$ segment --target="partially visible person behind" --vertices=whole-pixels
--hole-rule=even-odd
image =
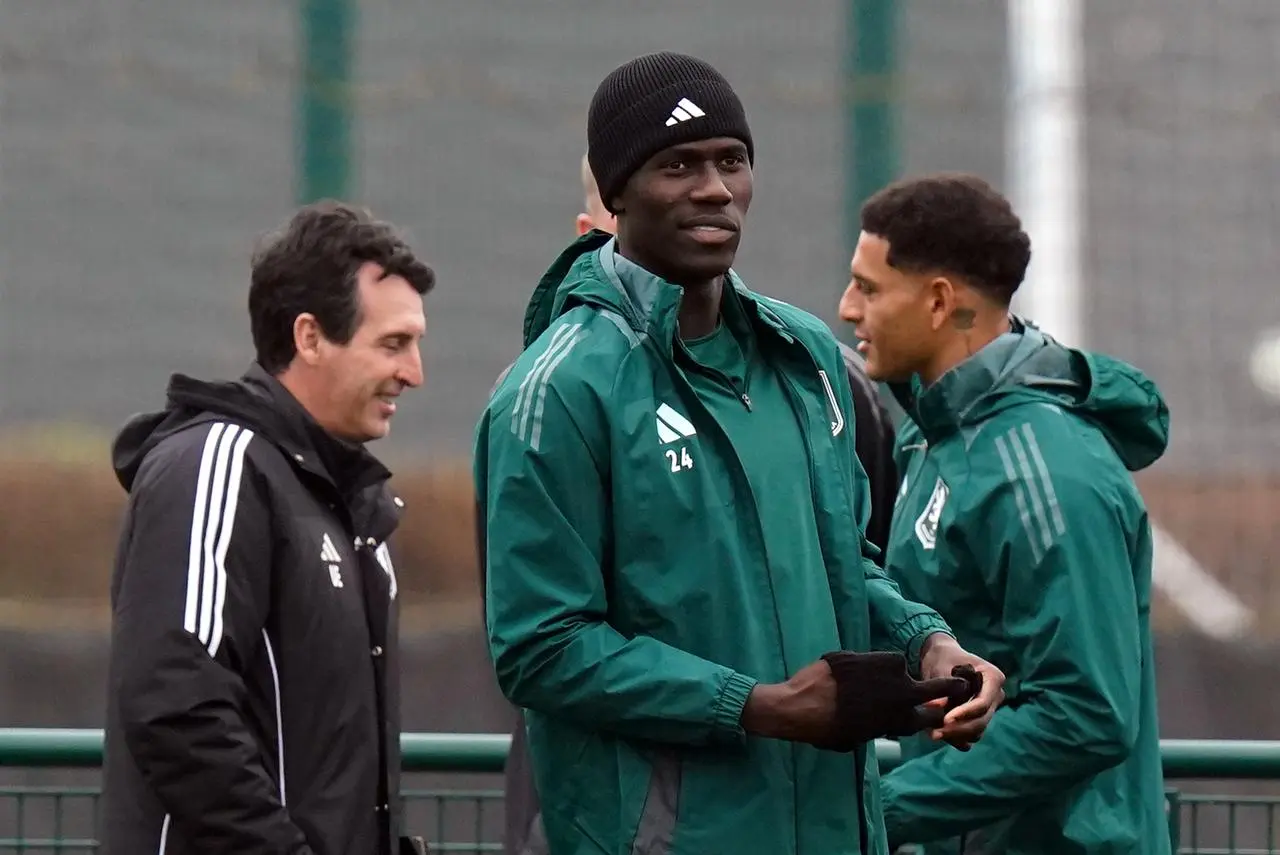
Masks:
[[[867,378],[861,357],[848,344],[839,344],[853,398],[855,453],[867,475],[870,498],[870,514],[865,536],[882,554],[887,545],[888,530],[898,486],[894,464],[894,426],[874,383]],[[504,852],[508,855],[547,855],[546,838],[542,828],[538,792],[529,763],[526,729],[523,711],[518,709],[510,750],[505,768],[505,825]],[[580,175],[584,197],[584,211],[577,215],[575,223],[578,237],[595,229],[611,234],[616,234],[616,217],[605,208],[585,153],[581,161]]]
[[[909,418],[900,428],[898,451],[904,491],[895,512],[885,567],[908,598],[937,607],[964,646],[997,665],[1008,677],[1008,697],[981,741],[962,753],[916,738],[902,739],[904,762],[882,781],[882,796],[889,844],[925,843],[927,853],[1000,853],[1006,855],[1166,855],[1170,850],[1158,737],[1155,676],[1150,628],[1152,535],[1148,512],[1130,474],[1153,464],[1168,446],[1169,412],[1155,384],[1138,369],[1102,354],[1068,349],[1009,312],[1030,260],[1031,243],[1007,200],[978,177],[943,173],[890,184],[866,202],[840,317],[854,325],[870,377],[889,382]]]
[[[616,230],[616,216],[606,209],[600,198],[598,188],[590,168],[587,154],[584,153],[581,160],[580,175],[584,196],[584,211],[577,215],[575,225],[579,237],[595,228],[613,235]]]
[[[421,849],[421,841],[399,836],[400,715],[397,582],[387,541],[399,523],[401,502],[388,487],[389,472],[364,446],[388,434],[400,395],[423,384],[424,299],[436,277],[391,225],[349,206],[328,202],[301,207],[253,256],[248,304],[255,359],[238,381],[209,382],[173,375],[163,410],[132,418],[113,443],[114,471],[129,495],[113,576],[101,845],[104,855],[238,853],[246,855],[392,855]]]
[[[869,514],[864,534],[880,553],[874,560],[882,564],[884,552],[887,548],[891,521],[900,483],[895,461],[895,443],[896,429],[891,415],[882,398],[875,382],[867,375],[864,362],[853,347],[840,341],[839,348],[845,369],[845,376],[851,388],[854,414],[854,433],[855,453],[866,474],[869,493]]]
[[[672,855],[885,855],[873,738],[921,730],[963,746],[978,740],[1002,695],[1000,671],[961,648],[931,608],[905,599],[868,556],[866,480],[853,451],[851,390],[834,378],[845,370],[835,338],[817,317],[749,290],[732,269],[753,189],[753,141],[742,104],[720,72],[695,57],[660,52],[625,63],[601,81],[588,113],[588,156],[606,208],[617,215],[617,236],[591,230],[562,252],[534,289],[526,314],[524,351],[494,392],[477,427],[475,472],[486,573],[486,627],[499,686],[510,701],[526,710],[531,762],[543,801],[542,823],[551,853],[668,852]],[[965,664],[984,674],[980,693],[953,672]]]

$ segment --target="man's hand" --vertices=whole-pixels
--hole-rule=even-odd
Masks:
[[[823,749],[847,752],[880,736],[913,734],[928,726],[930,719],[923,705],[934,700],[944,701],[965,689],[965,680],[948,675],[939,679],[913,680],[908,672],[906,660],[901,654],[885,652],[859,653],[836,651],[799,671],[783,684],[758,684],[748,698],[741,720],[743,728],[754,735],[807,743]]]
[[[935,633],[927,638],[922,647],[920,674],[924,680],[953,676],[953,669],[961,666],[970,666],[981,679],[981,690],[976,697],[947,711],[943,719],[942,727],[932,730],[931,739],[944,741],[964,752],[981,738],[999,706],[1003,703],[1005,675],[997,667],[965,650],[950,636],[944,633]]]
[[[802,669],[784,683],[757,685],[749,696],[741,717],[741,724],[746,731],[764,737],[814,744],[828,738],[835,719],[837,704],[837,686],[829,666],[825,661],[819,660]]]

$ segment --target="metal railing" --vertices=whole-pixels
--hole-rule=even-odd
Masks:
[[[1163,740],[1161,746],[1166,781],[1274,782],[1271,793],[1224,796],[1185,792],[1183,788],[1169,788],[1170,828],[1176,851],[1191,855],[1280,855],[1280,741]],[[402,736],[402,760],[407,782],[403,797],[414,832],[423,824],[434,824],[433,845],[438,852],[499,852],[502,791],[492,776],[502,772],[511,740],[508,735],[407,733]],[[8,783],[0,777],[0,852],[83,851],[94,850],[98,791],[96,785],[63,781],[52,783]],[[0,729],[0,776],[19,770],[96,770],[102,762],[102,731],[94,729]],[[877,751],[882,772],[901,762],[897,743],[878,740]],[[413,787],[414,776],[447,775],[445,781],[428,788]],[[482,786],[458,782],[459,778],[489,776]]]

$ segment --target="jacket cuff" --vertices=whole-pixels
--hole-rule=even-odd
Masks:
[[[713,713],[715,726],[718,731],[727,731],[735,738],[741,738],[746,735],[740,722],[748,697],[759,681],[735,671],[730,671],[717,699]]]
[[[896,628],[894,635],[895,644],[899,646],[907,659],[910,672],[915,676],[919,675],[921,652],[924,641],[930,636],[936,633],[941,633],[954,638],[954,633],[946,622],[937,614],[924,614],[913,617]]]

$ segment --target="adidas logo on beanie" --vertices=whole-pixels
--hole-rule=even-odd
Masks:
[[[630,177],[651,155],[673,145],[718,137],[730,137],[743,141],[751,161],[754,157],[753,144],[743,106],[727,80],[707,62],[683,54],[662,52],[638,57],[615,69],[601,82],[591,102],[587,119],[588,161],[606,209],[615,214],[611,203]]]

